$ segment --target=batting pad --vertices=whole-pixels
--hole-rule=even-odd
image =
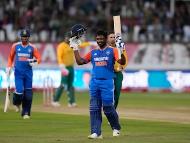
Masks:
[[[101,130],[102,118],[101,109],[101,105],[102,103],[100,98],[95,97],[91,97],[90,102],[90,116],[91,130],[91,134],[93,133],[97,133],[98,136],[101,135]]]
[[[118,115],[113,105],[111,106],[104,106],[103,109],[104,113],[106,116],[113,130],[114,129],[120,130],[121,128],[119,122]]]

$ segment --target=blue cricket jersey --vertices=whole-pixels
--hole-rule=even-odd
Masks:
[[[94,49],[85,56],[84,59],[88,61],[91,61],[93,67],[92,72],[92,78],[101,79],[112,79],[114,76],[114,66],[115,60],[118,60],[118,52],[116,48],[107,47],[103,49]]]
[[[14,65],[15,69],[24,71],[27,70],[31,70],[32,68],[29,64],[28,58],[29,59],[33,59],[31,58],[35,57],[39,63],[40,61],[40,55],[38,51],[34,46],[35,45],[33,45],[29,43],[29,44],[25,46],[20,42],[16,42],[18,43],[13,44],[8,60],[8,67],[11,67],[13,63],[14,60]]]

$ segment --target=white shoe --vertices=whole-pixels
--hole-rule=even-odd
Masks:
[[[77,104],[76,103],[72,103],[72,107],[77,107]]]
[[[73,104],[68,103],[68,107],[70,107],[71,109],[72,105]]]
[[[25,115],[24,114],[23,119],[30,119],[30,116],[29,115]]]
[[[120,131],[115,129],[113,131],[113,136],[116,137],[120,136]]]
[[[68,107],[72,108],[73,107],[77,107],[77,104],[75,103],[70,104],[72,103],[68,103]]]
[[[94,133],[88,136],[89,139],[103,139],[102,135],[99,135],[98,137],[97,133]]]
[[[15,112],[20,112],[20,105],[15,105]]]
[[[57,102],[53,102],[50,104],[54,107],[60,107],[62,105],[60,103],[56,101]]]

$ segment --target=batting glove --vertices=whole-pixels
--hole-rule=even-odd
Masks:
[[[64,64],[60,64],[62,65],[59,65],[61,71],[61,75],[66,76],[70,73],[69,72],[66,68]]]
[[[118,37],[117,35],[115,39],[116,47],[120,49],[120,51],[123,51],[125,48],[125,44],[122,40],[122,38],[119,34]]]
[[[81,43],[81,41],[79,37],[78,39],[75,35],[75,37],[73,37],[69,39],[70,43],[69,44],[71,48],[75,51],[76,50],[78,50],[78,48]]]
[[[30,66],[34,66],[38,64],[37,60],[33,58],[34,59],[28,59],[29,64]]]

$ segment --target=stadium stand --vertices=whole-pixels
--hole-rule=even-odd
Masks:
[[[23,27],[27,26],[31,28],[33,32],[33,41],[48,41],[52,42],[61,40],[64,33],[68,31],[71,26],[76,23],[80,23],[85,24],[88,28],[88,39],[93,40],[92,35],[94,34],[95,28],[104,28],[110,30],[112,29],[112,15],[121,14],[122,18],[122,28],[124,35],[124,39],[128,41],[147,42],[157,42],[162,41],[166,42],[170,41],[185,42],[190,42],[190,5],[188,1],[175,1],[175,10],[173,13],[170,8],[170,0],[166,0],[162,1],[158,0],[122,0],[118,1],[110,0],[85,0],[81,1],[73,0],[25,0],[26,1],[18,0],[0,0],[0,41],[15,41],[17,33],[17,31]]]

